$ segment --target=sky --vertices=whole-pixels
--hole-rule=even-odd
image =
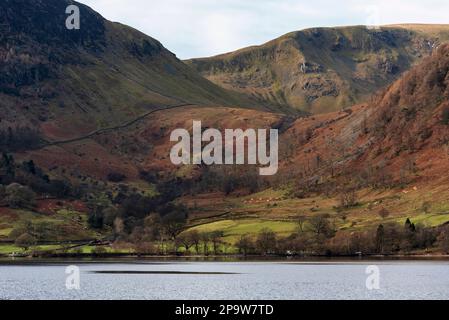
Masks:
[[[120,22],[133,27],[162,42],[163,45],[182,59],[211,56],[231,51],[252,45],[262,44],[289,32],[312,27],[322,27],[352,25],[380,25],[402,23],[449,23],[449,1],[444,0],[280,0],[77,0],[88,5],[110,20]]]

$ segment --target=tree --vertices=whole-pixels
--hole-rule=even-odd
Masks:
[[[254,249],[254,244],[251,238],[247,235],[243,235],[237,242],[236,244],[235,244],[238,249],[240,254],[247,255]]]
[[[376,237],[375,241],[376,245],[376,249],[377,253],[383,254],[384,250],[385,232],[384,227],[383,225],[379,225],[376,232]]]
[[[12,208],[19,209],[30,209],[35,206],[35,201],[36,195],[32,190],[25,186],[15,183],[13,183],[6,187],[5,191],[6,195],[6,201],[8,205]]]
[[[89,198],[87,202],[87,206],[89,210],[88,222],[89,226],[95,229],[102,229],[104,225],[104,211],[112,205],[111,201],[108,196],[104,192],[99,194],[93,195]]]
[[[449,253],[449,226],[445,226],[442,230],[438,238],[440,248],[446,253]]]
[[[191,239],[192,245],[195,246],[195,250],[198,255],[200,251],[199,247],[201,239],[201,237],[198,231],[194,230],[189,232],[189,235]]]
[[[37,222],[33,224],[29,227],[27,228],[27,232],[33,236],[37,238],[37,240],[47,240],[56,236],[57,236],[58,231],[57,229],[55,230],[54,224],[47,221],[43,221],[41,222]]]
[[[213,231],[215,232],[211,232],[210,237],[213,247],[214,255],[218,255],[219,251],[219,245],[220,245],[222,241],[221,240],[223,236],[223,232],[221,231]]]
[[[102,229],[104,225],[105,219],[105,215],[106,209],[109,209],[112,205],[111,199],[109,198],[107,194],[103,193],[98,193],[100,194],[91,195],[87,202],[87,207],[89,210],[89,214],[87,222],[91,228],[96,229]]]
[[[2,150],[15,151],[20,151],[25,150],[32,149],[40,145],[40,132],[34,128],[24,127],[9,127],[5,130],[0,130],[0,147]]]
[[[210,233],[205,232],[200,234],[201,240],[203,244],[203,251],[204,255],[208,255],[209,244],[210,240]]]
[[[407,218],[407,219],[404,226],[403,240],[401,244],[401,248],[406,251],[409,251],[414,248],[415,244],[416,232],[416,228],[415,224],[411,222],[409,218]]]
[[[272,253],[274,253],[276,249],[276,244],[277,240],[276,235],[273,231],[267,228],[265,228],[259,233],[256,242],[256,246],[259,252],[265,255]]]
[[[119,212],[117,208],[111,205],[102,210],[103,220],[103,222],[105,225],[113,227],[114,225],[115,220],[118,218]]]
[[[356,188],[352,186],[346,185],[345,185],[340,188],[340,196],[339,194],[340,200],[340,206],[343,208],[349,208],[357,205],[357,197]]]
[[[414,225],[408,217],[405,223],[405,227],[406,231],[415,232],[416,230],[415,223]]]
[[[308,219],[304,216],[299,216],[297,220],[298,226],[298,231],[301,233],[305,232],[304,231],[304,227],[305,223],[307,220]]]
[[[123,233],[124,229],[124,224],[123,219],[116,217],[113,223],[113,224],[115,236],[118,237]]]
[[[176,240],[180,244],[185,247],[186,252],[190,251],[189,250],[194,244],[191,234],[189,232],[185,233],[179,234]]]
[[[6,197],[6,190],[5,186],[0,184],[0,203],[4,201]]]
[[[332,238],[335,234],[336,233],[335,229],[330,223],[327,217],[323,215],[313,216],[309,221],[311,230],[314,234],[315,235],[316,243],[318,243],[326,239]]]
[[[16,239],[15,244],[15,245],[24,249],[24,251],[26,251],[32,246],[36,244],[36,238],[31,235],[28,233],[24,233]]]
[[[12,183],[14,179],[16,172],[15,161],[13,157],[13,156],[3,152],[1,157],[0,160],[0,183],[4,184],[5,185]]]
[[[169,235],[172,240],[175,240],[178,235],[183,231],[186,224],[186,218],[184,213],[182,212],[172,212],[162,218],[162,225],[166,233]]]

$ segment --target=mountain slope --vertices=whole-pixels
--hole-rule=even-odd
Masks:
[[[225,229],[228,243],[235,243],[241,235],[253,235],[268,227],[283,236],[290,236],[302,218],[330,217],[340,231],[350,234],[368,231],[382,223],[403,223],[407,218],[437,227],[449,221],[448,189],[449,147],[449,46],[443,45],[433,49],[444,36],[439,27],[419,26],[399,26],[376,33],[362,28],[316,29],[289,35],[264,47],[245,49],[229,61],[229,68],[245,68],[256,60],[260,62],[255,79],[250,68],[247,76],[256,84],[265,83],[253,92],[268,104],[276,103],[284,107],[301,92],[292,90],[290,95],[282,94],[285,83],[307,81],[306,92],[312,94],[311,111],[319,111],[345,97],[354,100],[355,89],[370,91],[401,77],[365,104],[349,107],[342,111],[295,119],[255,109],[242,109],[248,100],[218,87],[181,62],[158,42],[128,27],[106,21],[87,7],[81,6],[81,31],[69,32],[64,26],[66,1],[44,1],[4,0],[0,5],[0,118],[0,207],[0,240],[14,241],[28,222],[43,224],[47,230],[50,222],[53,235],[41,235],[43,240],[81,240],[110,236],[117,217],[124,220],[125,228],[118,239],[139,243],[149,221],[143,222],[149,215],[170,213],[173,202],[189,207],[188,227],[199,227],[208,232]],[[177,128],[192,129],[192,119],[203,121],[203,128],[280,128],[280,169],[277,175],[266,180],[259,177],[254,169],[243,166],[174,166],[170,160],[170,133]],[[37,203],[23,208],[6,207],[3,201],[13,192],[22,190],[17,182],[36,192]],[[107,211],[108,227],[99,230],[89,222],[89,218],[97,219],[97,206],[103,207],[108,200],[114,203]],[[142,196],[153,198],[162,193],[165,208],[148,207],[140,201]],[[401,76],[399,73],[432,51],[433,55]],[[355,196],[358,204],[341,207],[341,197]],[[274,96],[268,75],[276,78],[280,95]],[[380,218],[378,212],[384,209],[390,211],[390,218]],[[326,71],[323,66],[333,66],[338,71]],[[341,83],[337,96],[332,86]],[[434,45],[426,43],[426,38],[436,39]],[[224,66],[217,61],[217,71]],[[356,71],[359,78],[351,79]],[[98,217],[106,218],[104,211]],[[427,203],[425,212],[421,209]]]
[[[350,177],[354,180],[360,179],[365,182],[380,179],[384,186],[414,183],[420,183],[425,187],[447,185],[449,181],[446,172],[449,167],[448,147],[449,143],[449,44],[443,44],[431,56],[405,74],[386,89],[374,96],[368,104],[355,106],[348,110],[298,120],[284,135],[284,142],[293,144],[289,147],[295,150],[294,155],[283,162],[288,176],[292,176],[292,170],[311,180],[321,177],[325,181],[330,177],[339,173]]]
[[[370,30],[363,26],[332,28],[316,28],[293,32],[260,46],[246,48],[238,51],[214,57],[190,60],[185,63],[194,67],[207,78],[222,87],[244,93],[263,101],[316,113],[335,111],[365,101],[373,93],[391,83],[423,57],[429,55],[436,46],[449,39],[449,25],[399,25],[383,27],[379,30]]]
[[[201,202],[201,215],[194,221],[192,229],[198,231],[219,231],[224,233],[227,241],[235,241],[245,234],[256,238],[260,229],[268,227],[276,231],[278,236],[295,236],[295,228],[305,226],[300,233],[307,233],[307,222],[320,217],[328,217],[337,233],[326,248],[352,254],[358,251],[370,252],[369,243],[374,243],[379,225],[386,229],[396,226],[395,232],[399,232],[410,223],[416,224],[416,232],[410,245],[397,244],[393,252],[403,248],[406,253],[419,249],[428,254],[435,251],[442,238],[423,233],[423,228],[435,228],[433,232],[447,228],[449,223],[449,177],[447,173],[449,168],[449,45],[445,44],[387,88],[376,95],[366,104],[354,106],[343,111],[318,115],[299,119],[279,138],[281,167],[270,188],[254,194],[232,197],[220,197],[215,194],[184,198],[191,206]],[[300,237],[299,244],[308,250],[314,243],[303,243]],[[417,244],[424,239],[424,245]]]
[[[231,93],[211,83],[179,60],[157,41],[127,26],[107,21],[88,7],[72,1],[46,0],[5,0],[0,3],[0,88],[1,127],[28,126],[42,129],[44,136],[55,138],[73,137],[99,128],[117,125],[133,119],[154,108],[181,104],[220,105],[259,108],[258,104],[238,94]],[[69,30],[65,28],[66,7],[74,2],[81,9],[81,30]]]

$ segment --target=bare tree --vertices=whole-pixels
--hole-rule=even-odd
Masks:
[[[336,232],[335,228],[330,222],[328,218],[324,215],[317,215],[319,216],[312,217],[309,221],[311,229],[315,236],[316,241],[320,241],[324,239],[328,239],[333,237],[334,236]]]
[[[223,232],[221,231],[215,231],[210,233],[210,239],[212,243],[213,247],[214,255],[217,255],[219,252],[219,246],[222,242]]]
[[[343,208],[349,208],[354,206],[358,204],[357,196],[357,192],[356,194],[357,189],[355,183],[350,179],[345,179],[341,184],[339,188],[339,192],[340,206]]]
[[[300,215],[297,219],[298,229],[299,232],[302,233],[304,232],[304,226],[307,220],[307,217],[305,216]]]
[[[189,234],[191,241],[192,244],[195,248],[196,253],[199,254],[200,250],[199,245],[200,247],[201,237],[201,236],[199,232],[195,230],[191,231],[190,230]]]
[[[248,255],[250,251],[254,248],[254,244],[251,238],[247,235],[243,235],[237,242],[236,244],[235,244],[241,254]]]
[[[203,244],[203,251],[204,255],[208,255],[209,249],[210,237],[210,233],[205,232],[200,234],[201,240]]]
[[[277,240],[276,235],[273,231],[267,228],[264,228],[259,234],[257,238],[256,245],[256,246],[260,253],[264,254],[265,255],[275,252]]]
[[[15,244],[17,246],[22,248],[26,251],[27,250],[32,246],[36,244],[36,238],[28,233],[24,233],[16,239]]]

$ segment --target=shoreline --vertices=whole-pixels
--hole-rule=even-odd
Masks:
[[[94,255],[90,254],[78,255],[65,254],[67,255],[37,256],[0,256],[0,265],[30,262],[28,263],[74,261],[82,263],[91,263],[100,262],[109,263],[152,262],[230,262],[267,262],[303,263],[312,262],[342,262],[393,261],[449,261],[449,255],[441,254],[414,254],[406,255],[402,254],[390,255],[366,255],[360,256],[356,255],[348,256],[321,256],[317,255],[299,256],[261,256],[255,255],[251,256],[235,255],[201,256],[203,255],[188,256],[166,255],[146,255],[112,254]]]

